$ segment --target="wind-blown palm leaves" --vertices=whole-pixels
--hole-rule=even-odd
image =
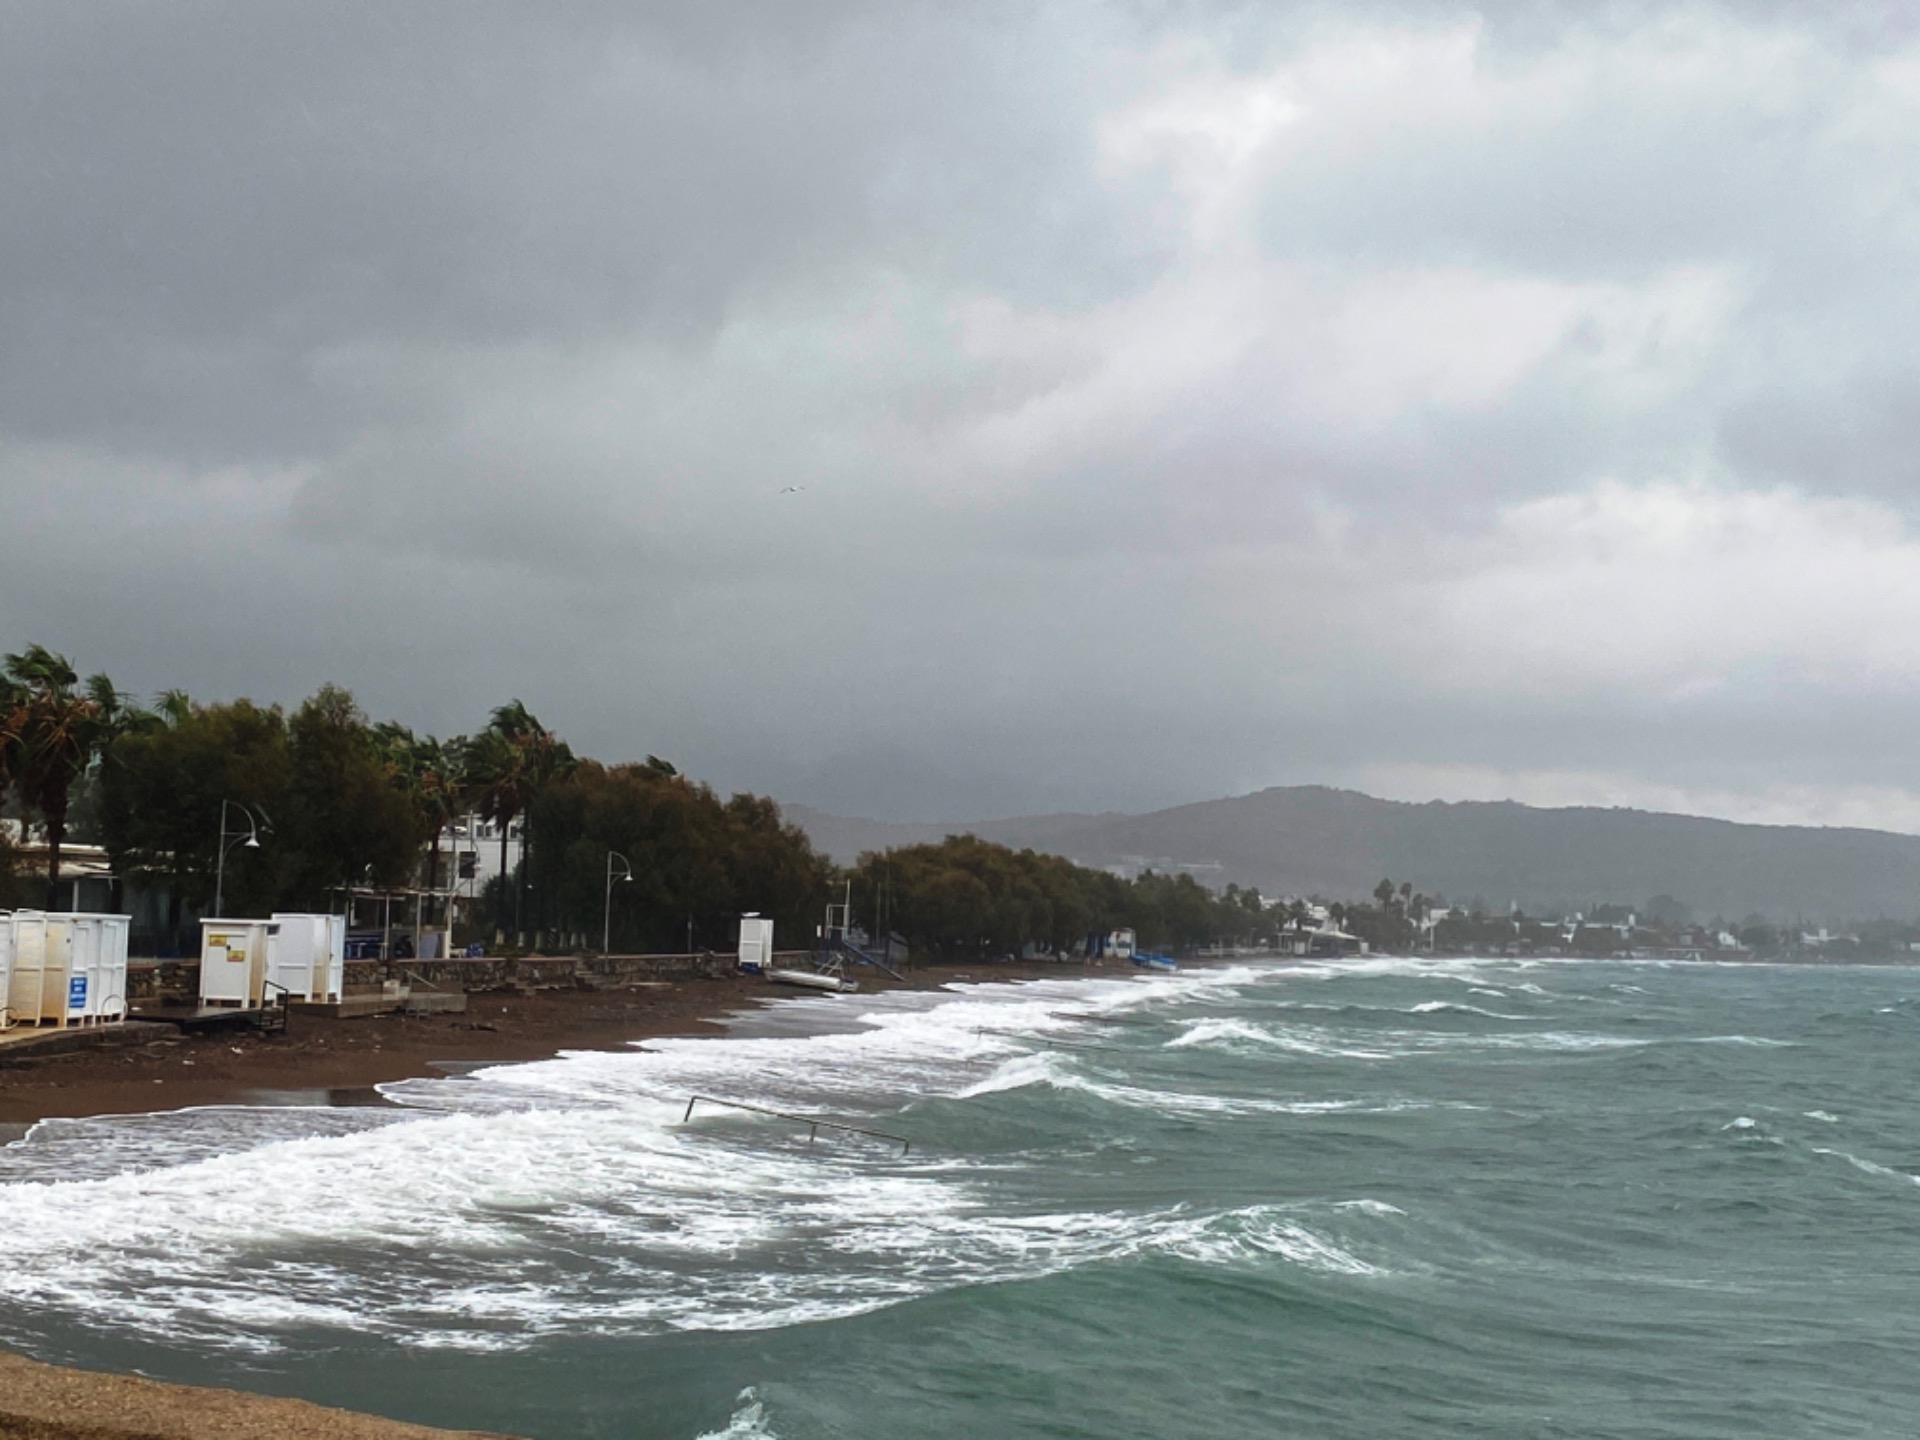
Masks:
[[[487,727],[462,747],[462,760],[468,791],[479,814],[500,827],[500,871],[503,887],[511,883],[507,867],[509,830],[516,818],[525,821],[534,798],[548,785],[570,773],[577,762],[570,748],[533,716],[518,698],[495,710]],[[522,823],[523,858],[531,846],[530,827]],[[504,888],[499,919],[505,921]]]
[[[387,768],[390,780],[404,795],[418,820],[419,842],[427,847],[426,890],[438,889],[439,837],[450,822],[465,810],[467,797],[466,760],[469,742],[460,738],[445,743],[432,736],[418,737],[406,727],[391,721],[373,727],[374,744]]]
[[[108,677],[96,674],[81,690],[78,674],[67,659],[37,644],[5,658],[6,691],[0,698],[6,713],[0,721],[0,747],[7,756],[2,773],[17,789],[24,807],[39,813],[46,829],[48,846],[47,907],[57,906],[58,879],[72,789],[90,766],[117,723],[122,707]]]

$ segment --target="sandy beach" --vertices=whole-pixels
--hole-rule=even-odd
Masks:
[[[294,1399],[257,1396],[234,1391],[173,1384],[47,1365],[0,1351],[0,1437],[23,1440],[505,1440],[482,1432],[438,1429],[349,1412]]]

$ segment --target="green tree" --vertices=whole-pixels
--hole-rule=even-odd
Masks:
[[[168,931],[175,944],[184,942],[182,928],[188,907],[203,912],[213,893],[223,799],[278,817],[284,807],[292,764],[285,720],[277,708],[264,708],[245,700],[199,707],[172,691],[140,722],[126,727],[107,743],[99,769],[99,820],[102,839],[116,874],[135,881],[164,885],[169,893]],[[238,913],[264,913],[280,899],[282,839],[276,835],[261,851],[236,848],[226,874],[227,896]]]
[[[463,737],[444,743],[432,736],[416,737],[410,729],[393,722],[383,722],[372,729],[374,745],[388,773],[390,784],[401,793],[415,819],[416,847],[426,846],[427,867],[424,883],[429,892],[438,890],[439,836],[466,809],[467,785],[464,762],[468,743]]]
[[[290,766],[286,789],[274,813],[278,840],[275,868],[283,901],[311,908],[326,908],[332,888],[367,883],[394,889],[410,882],[419,833],[419,820],[403,789],[394,783],[366,717],[347,690],[328,684],[303,703],[287,723]]]
[[[773,801],[744,793],[722,802],[711,789],[654,763],[608,767],[586,760],[541,788],[528,813],[541,838],[529,861],[530,890],[541,912],[558,931],[579,943],[599,944],[608,902],[608,852],[617,852],[630,862],[634,879],[615,884],[611,909],[611,941],[615,948],[677,949],[685,943],[688,924],[708,947],[733,944],[738,916],[750,910],[775,919],[777,940],[809,936],[828,895],[831,865],[814,851],[803,830],[785,822]]]
[[[507,914],[506,887],[514,888],[516,916],[520,887],[507,873],[509,830],[514,821],[527,816],[532,804],[544,787],[569,773],[576,762],[569,747],[536,719],[520,700],[515,699],[494,711],[487,727],[464,745],[461,760],[475,807],[482,816],[500,827],[501,904],[495,919],[496,929],[504,930]],[[529,818],[522,826],[523,867],[531,859],[533,828]]]
[[[22,653],[7,655],[4,669],[9,683],[7,720],[1,725],[11,756],[7,768],[24,807],[40,814],[47,836],[46,908],[58,907],[58,879],[73,787],[87,772],[112,729],[120,701],[106,676],[95,675],[80,689],[78,674],[66,658],[35,644]]]

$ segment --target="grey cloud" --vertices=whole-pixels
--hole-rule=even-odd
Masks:
[[[1057,106],[1072,77],[1030,74],[989,11],[964,20],[935,9],[883,7],[556,7],[410,5],[285,11],[216,4],[169,6],[14,7],[0,59],[0,121],[9,204],[0,225],[8,351],[0,423],[36,439],[93,435],[205,457],[324,449],[384,410],[382,399],[315,376],[328,351],[343,346],[577,341],[639,331],[697,347],[736,298],[811,270],[887,262],[961,270],[1016,291],[1121,283],[1142,260],[1085,174],[1085,138]]]
[[[133,686],[292,700],[330,677],[423,729],[460,730],[515,693],[595,754],[669,754],[716,781],[918,817],[1162,802],[1282,781],[1341,780],[1377,763],[1588,769],[1738,787],[1785,772],[1819,784],[1920,784],[1902,747],[1917,700],[1899,689],[1836,706],[1760,661],[1709,694],[1677,698],[1599,676],[1563,698],[1426,689],[1408,667],[1409,577],[1444,589],[1515,501],[1713,473],[1715,484],[1904,498],[1910,492],[1913,271],[1904,134],[1833,135],[1835,100],[1911,28],[1900,7],[1594,5],[440,5],[0,5],[0,494],[19,545],[0,582],[12,643],[41,638]],[[1478,19],[1491,71],[1605,45],[1675,19],[1813,33],[1815,61],[1791,83],[1716,72],[1696,91],[1609,91],[1568,115],[1519,113],[1483,132],[1408,125],[1369,150],[1297,158],[1258,175],[1247,255],[1208,252],[1165,168],[1111,166],[1098,128],[1198,52],[1250,76],[1360,26],[1421,32]],[[1417,270],[1633,291],[1682,266],[1722,267],[1744,287],[1696,367],[1662,371],[1656,336],[1615,340],[1608,379],[1577,316],[1484,402],[1338,408],[1329,359],[1258,291],[1219,309],[1252,336],[1195,361],[1180,306],[1128,310],[1229,264],[1289,266],[1318,295]],[[1476,341],[1470,325],[1436,343],[1391,330],[1371,354]],[[1504,643],[1497,627],[1448,657],[1465,674]],[[1006,336],[982,342],[966,325],[981,304],[1006,312]],[[1247,565],[1289,582],[1239,593]]]

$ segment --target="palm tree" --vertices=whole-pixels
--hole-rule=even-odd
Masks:
[[[174,687],[157,696],[152,710],[147,712],[160,727],[169,730],[177,730],[192,716],[193,704],[187,692]]]
[[[6,792],[12,787],[19,761],[19,742],[26,723],[26,689],[5,672],[0,670],[0,802],[4,801]]]
[[[1286,908],[1286,915],[1294,930],[1296,940],[1304,933],[1309,915],[1308,905],[1302,900],[1297,898],[1289,902]]]
[[[523,822],[534,799],[546,785],[568,773],[576,763],[569,747],[533,716],[519,699],[495,710],[486,729],[462,746],[461,760],[475,807],[484,818],[500,825],[500,867],[502,882],[502,921],[505,914],[505,886],[512,883],[507,873],[508,831],[514,819],[522,819],[523,865],[531,845],[530,827]],[[519,894],[516,886],[515,895],[517,915]]]
[[[86,773],[114,726],[123,706],[105,675],[92,676],[83,692],[77,688],[80,678],[67,659],[36,644],[23,653],[6,656],[4,670],[11,684],[6,729],[13,757],[10,768],[24,806],[38,811],[45,825],[48,844],[47,909],[56,907],[61,854],[72,787]]]
[[[439,838],[444,829],[464,807],[463,757],[468,744],[463,738],[444,743],[432,736],[417,737],[407,728],[391,721],[374,727],[373,738],[388,773],[390,782],[405,795],[419,822],[420,833],[428,847],[425,886],[429,892],[437,890]]]

